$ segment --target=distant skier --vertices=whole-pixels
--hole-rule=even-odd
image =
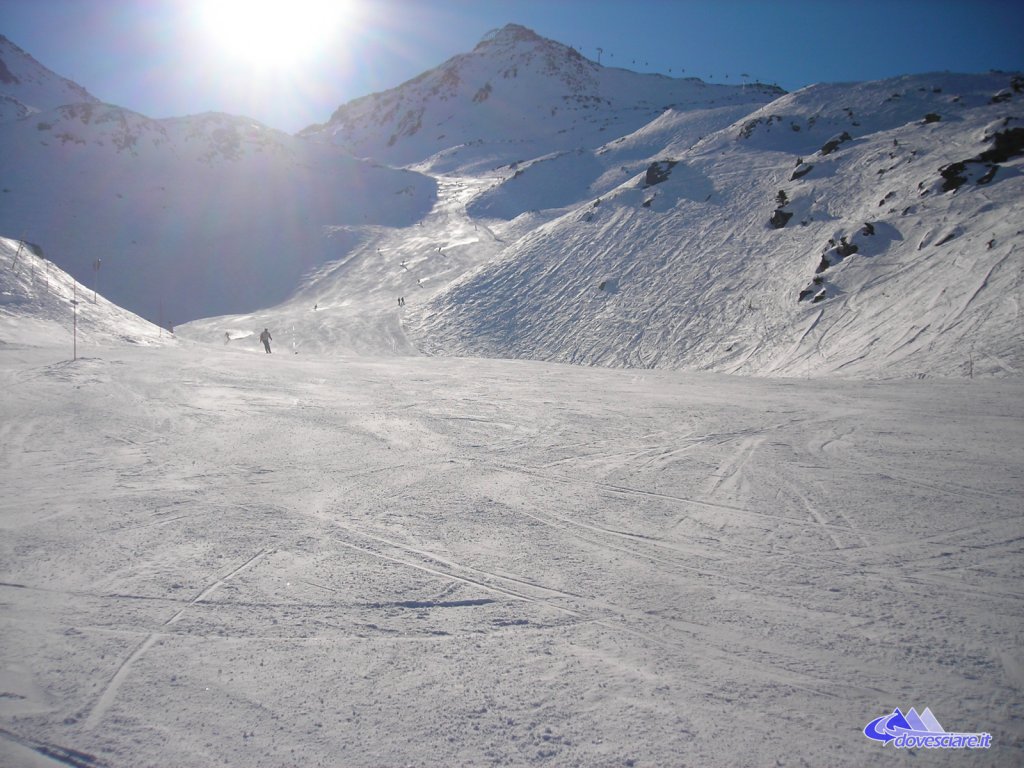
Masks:
[[[271,353],[270,341],[272,340],[272,336],[266,327],[260,335],[259,339],[263,344],[265,348],[266,353],[269,354]]]

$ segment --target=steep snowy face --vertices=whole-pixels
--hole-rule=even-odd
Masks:
[[[57,75],[42,65],[31,56],[5,37],[0,34],[0,122],[19,119],[33,112],[46,110],[63,105],[84,102],[95,103],[99,100],[82,87],[71,81]]]
[[[94,262],[92,280],[86,285],[78,282],[46,258],[40,246],[0,237],[0,346],[40,346],[63,345],[71,354],[77,342],[86,345],[163,345],[175,343],[173,335],[107,300],[101,290],[103,274],[102,261]]]
[[[329,228],[347,225],[409,226],[433,205],[435,182],[419,174],[376,166],[353,158],[334,147],[301,140],[247,118],[215,113],[157,121],[116,106],[79,102],[0,125],[0,176],[3,180],[0,232],[41,244],[48,256],[80,280],[89,279],[92,262],[103,259],[109,298],[154,321],[162,316],[176,323],[231,311],[248,311],[286,299],[305,272],[338,255]]]
[[[411,316],[416,342],[431,353],[526,358],[629,367],[680,367],[764,375],[1018,375],[1024,371],[1024,349],[1019,332],[1024,230],[1024,80],[1017,74],[964,75],[935,74],[860,84],[816,86],[783,98],[690,145],[675,144],[613,190],[570,207],[511,243],[500,260],[470,275]],[[559,158],[530,164],[488,192],[475,209],[498,219],[520,214],[542,189],[568,176]]]
[[[748,104],[752,110],[784,93],[768,86],[712,86],[695,79],[676,79],[604,67],[582,56],[575,49],[542,37],[522,26],[511,24],[487,36],[468,54],[458,55],[438,67],[394,89],[355,100],[339,108],[326,125],[309,127],[302,135],[332,141],[359,156],[369,156],[396,166],[423,161],[446,150],[448,167],[452,167],[451,151],[458,147],[465,167],[484,158],[492,166],[562,150],[597,147],[613,137],[633,132],[669,108],[700,109],[729,104]]]

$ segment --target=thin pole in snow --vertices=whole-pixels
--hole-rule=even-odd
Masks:
[[[73,298],[72,302],[73,310],[73,360],[77,361],[77,307],[78,303],[77,298],[77,281],[73,281]]]
[[[24,233],[21,240],[19,240],[17,249],[11,266],[15,271],[16,275],[17,273],[16,267],[21,254],[24,247]]]

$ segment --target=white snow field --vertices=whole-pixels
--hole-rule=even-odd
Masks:
[[[907,765],[916,757],[864,737],[866,723],[897,708],[929,707],[947,731],[991,733],[989,750],[916,752],[930,765],[1015,765],[1024,762],[1022,610],[1024,387],[1019,379],[874,381],[761,379],[693,372],[612,370],[517,360],[293,354],[285,346],[266,356],[253,338],[217,343],[173,340],[152,325],[78,346],[78,360],[57,327],[61,306],[11,298],[20,284],[8,279],[0,312],[0,527],[0,764],[7,766],[560,766]],[[115,326],[114,309],[85,302],[81,309]],[[40,315],[32,346],[15,330]]]
[[[157,121],[96,100],[0,37],[0,62],[23,87],[0,94],[0,236],[0,256],[0,768],[113,768],[485,766],[1024,766],[1024,344],[1022,75],[915,75],[867,84],[818,85],[789,95],[759,84],[725,87],[603,67],[513,24],[463,54],[395,89],[344,105],[325,123],[291,137],[238,116],[211,114]],[[987,750],[899,749],[864,736],[867,724],[899,709],[925,728],[991,735]],[[275,354],[264,354],[256,337],[269,327]]]

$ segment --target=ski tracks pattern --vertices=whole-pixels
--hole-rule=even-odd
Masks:
[[[571,617],[573,625],[589,624],[615,633],[634,637],[688,659],[696,652],[703,658],[720,662],[727,660],[734,667],[742,668],[763,681],[830,697],[838,695],[832,691],[832,683],[824,677],[816,677],[797,670],[798,658],[789,658],[777,645],[760,641],[743,633],[674,618],[660,618],[657,623],[670,624],[674,630],[667,634],[644,628],[652,622],[649,612],[612,603],[603,599],[554,588],[521,578],[469,566],[370,532],[363,531],[335,522],[335,526],[347,535],[337,543],[376,558],[498,594],[507,599],[526,602],[556,611]],[[729,644],[757,650],[756,656],[737,656],[735,652],[719,647],[724,639]],[[465,605],[482,604],[490,601],[467,600],[458,602]],[[706,686],[701,689],[708,695],[721,695],[714,689]],[[875,694],[876,690],[863,685],[861,692]],[[394,549],[395,555],[380,551],[381,546]],[[365,543],[356,543],[351,536],[363,539]],[[610,535],[624,535],[602,530]]]
[[[144,638],[121,664],[107,683],[92,707],[84,722],[84,730],[89,731],[95,729],[116,698],[119,689],[127,678],[133,666],[150,648],[167,635],[167,631],[154,631]],[[215,579],[205,587],[181,609],[163,623],[164,628],[170,627],[178,621],[190,607],[205,600],[226,583],[274,551],[265,547],[222,576]]]

